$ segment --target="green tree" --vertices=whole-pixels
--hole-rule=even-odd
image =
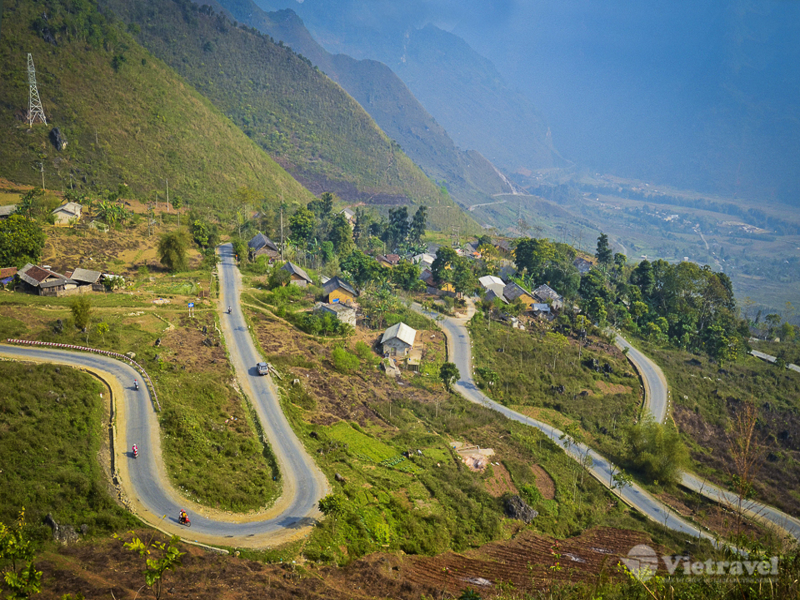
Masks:
[[[460,373],[456,365],[450,362],[445,362],[440,368],[439,376],[448,392],[452,392],[452,386],[460,377]]]
[[[29,540],[25,534],[25,526],[24,509],[21,509],[16,526],[12,528],[0,522],[0,563],[5,564],[2,573],[2,582],[8,593],[5,597],[11,600],[24,600],[41,591],[41,582],[42,572],[36,570],[34,564],[35,555]]]
[[[353,237],[353,231],[349,222],[343,213],[339,213],[332,220],[329,238],[333,245],[336,252],[341,256],[345,256],[351,252],[354,246]]]
[[[146,544],[131,531],[132,540],[128,543],[115,534],[114,538],[123,541],[124,548],[138,554],[145,559],[145,583],[148,587],[153,588],[157,600],[161,598],[163,591],[163,584],[164,574],[169,570],[174,570],[181,565],[181,557],[186,553],[180,552],[178,544],[181,539],[177,536],[173,536],[168,545],[162,542],[156,542],[151,538]]]
[[[631,468],[639,472],[650,481],[656,481],[662,484],[676,483],[682,470],[688,463],[688,452],[682,442],[676,429],[658,424],[652,418],[648,418],[628,428],[626,432],[626,439]]]
[[[104,336],[109,332],[110,328],[107,322],[101,322],[97,324],[97,330],[98,334],[100,334],[104,342]]]
[[[46,238],[40,227],[33,221],[19,214],[14,214],[4,220],[0,220],[0,265],[5,267],[10,266],[22,267],[27,263],[37,263],[41,257]]]
[[[235,256],[237,257],[240,264],[244,264],[244,262],[248,260],[249,254],[249,250],[247,244],[240,238],[234,238],[232,241],[232,249]],[[213,247],[209,247],[208,249],[211,253],[213,251]]]
[[[327,517],[331,517],[333,521],[333,532],[335,536],[337,520],[341,516],[346,512],[346,500],[341,494],[330,494],[319,500],[318,505],[320,511]]]
[[[477,286],[477,281],[474,273],[468,260],[458,256],[453,266],[451,280],[456,292],[463,293],[468,293],[473,291]]]
[[[25,215],[28,219],[32,219],[35,213],[38,213],[45,193],[41,188],[36,187],[24,194],[17,206],[16,213],[21,215]]]
[[[530,277],[536,278],[539,277],[545,267],[556,255],[556,250],[554,244],[548,240],[543,238],[523,238],[518,241],[514,254],[515,263],[520,274],[524,268]]]
[[[85,329],[89,324],[92,306],[91,301],[88,296],[82,295],[74,298],[71,303],[71,310],[75,326],[76,327],[81,330]]]
[[[307,204],[307,208],[312,211],[319,221],[323,221],[331,215],[334,203],[335,195],[329,192],[325,192],[321,194],[320,198],[312,200]]]
[[[410,240],[415,243],[421,243],[421,239],[425,232],[427,220],[427,207],[420,205],[414,215],[411,224],[409,234]]]
[[[451,247],[443,246],[438,249],[434,260],[431,267],[431,271],[434,277],[438,281],[449,281],[451,277],[445,272],[452,269],[453,265],[457,262],[458,256],[456,252]]]
[[[159,261],[171,272],[185,270],[187,266],[187,259],[188,241],[186,233],[182,230],[176,230],[162,235],[159,240],[157,250]]]
[[[409,233],[410,227],[408,219],[408,208],[402,205],[401,207],[389,210],[389,223],[384,233],[383,239],[388,245],[390,250],[393,250],[406,241]]]
[[[767,336],[770,340],[775,337],[775,333],[779,326],[781,322],[781,315],[774,313],[766,315],[765,320],[768,326],[768,331]]]
[[[287,285],[291,279],[291,275],[287,270],[280,268],[273,268],[269,276],[267,286],[271,290]]]
[[[596,323],[602,326],[606,322],[607,316],[607,312],[604,300],[601,297],[595,296],[589,304],[588,313],[591,319]]]
[[[425,284],[419,279],[420,271],[419,266],[407,261],[403,260],[394,267],[391,271],[391,279],[394,284],[407,291],[410,291],[423,288]]]
[[[219,241],[219,236],[217,227],[204,219],[196,219],[192,222],[191,229],[192,238],[201,249],[205,249],[211,247],[215,247]]]
[[[614,257],[608,241],[608,237],[605,233],[601,233],[597,241],[597,247],[595,256],[600,264],[607,266],[611,264]]]
[[[314,213],[310,210],[304,207],[300,207],[289,219],[289,223],[291,232],[288,238],[297,245],[305,246],[310,239],[317,225],[317,219]]]

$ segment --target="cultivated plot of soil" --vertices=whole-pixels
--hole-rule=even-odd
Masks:
[[[511,494],[518,495],[519,493],[516,487],[513,483],[510,475],[506,468],[501,464],[492,464],[492,477],[488,477],[484,482],[487,492],[494,497],[500,497],[507,493]]]
[[[554,500],[556,490],[554,481],[546,471],[539,464],[535,464],[530,466],[536,478],[535,484],[544,499]]]
[[[648,536],[641,532],[601,528],[584,532],[581,536],[560,541],[526,531],[513,540],[492,543],[464,554],[447,553],[436,557],[373,554],[342,568],[322,567],[307,563],[299,567],[287,564],[265,564],[218,554],[183,544],[183,566],[165,575],[165,598],[222,598],[229,600],[308,598],[312,599],[385,598],[417,600],[424,594],[429,597],[453,597],[468,587],[478,590],[484,598],[496,594],[498,584],[512,584],[519,590],[550,587],[553,583],[593,582],[600,573],[621,578],[616,566],[632,547],[641,543],[653,545]],[[104,599],[131,600],[136,597],[152,597],[152,592],[139,591],[143,583],[141,557],[124,550],[118,542],[110,540],[67,547],[41,556],[36,565],[43,573],[42,600],[57,600],[67,593],[82,593],[87,600]],[[139,534],[147,541],[151,533],[143,531]],[[551,569],[558,562],[560,570]]]

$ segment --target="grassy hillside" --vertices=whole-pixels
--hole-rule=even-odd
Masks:
[[[225,201],[239,186],[247,186],[273,196],[281,194],[301,201],[312,196],[198,92],[134,41],[121,25],[115,24],[96,12],[92,5],[49,0],[35,4],[11,0],[5,2],[2,39],[0,43],[0,133],[0,176],[30,184],[41,184],[40,163],[44,166],[45,186],[54,189],[68,189],[70,185],[99,190],[127,183],[135,194],[148,197],[163,189],[168,178],[170,191],[200,205],[223,207]],[[25,115],[28,99],[26,52],[32,52],[36,64],[38,86],[49,125],[37,124],[29,130]],[[58,126],[69,142],[67,148],[58,152],[48,138],[52,128]]]
[[[333,191],[346,201],[359,201],[382,205],[421,203],[434,207],[452,203],[377,126],[363,109],[338,86],[287,47],[275,43],[267,36],[231,22],[225,17],[185,0],[149,0],[145,2],[129,3],[118,0],[103,0],[101,5],[112,10],[124,20],[135,24],[140,42],[164,60],[198,89],[312,192]],[[444,225],[444,211],[433,211],[431,222]]]
[[[387,135],[399,143],[405,152],[432,178],[446,182],[448,188],[455,199],[463,204],[486,203],[491,194],[511,191],[509,187],[486,159],[476,151],[466,152],[457,148],[448,134],[424,108],[400,79],[384,64],[371,60],[356,60],[344,54],[332,55],[315,41],[298,16],[291,9],[267,13],[262,10],[251,0],[222,0],[216,3],[234,18],[286,43],[337,82],[366,110]]]

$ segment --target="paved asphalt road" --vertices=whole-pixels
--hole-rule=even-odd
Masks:
[[[447,317],[439,322],[448,337],[448,356],[457,366],[461,376],[455,387],[467,400],[482,405],[499,413],[512,420],[537,428],[548,436],[555,443],[563,447],[570,456],[579,461],[585,456],[591,459],[591,465],[587,468],[591,474],[609,488],[614,469],[609,461],[583,444],[577,445],[560,439],[563,432],[549,425],[512,410],[492,400],[483,394],[476,385],[472,376],[471,343],[468,331],[465,326],[466,319],[458,319]],[[715,544],[714,537],[685,520],[652,496],[636,483],[621,490],[617,489],[612,491],[627,504],[659,524],[694,537],[703,537]],[[437,320],[437,314],[424,313]],[[415,305],[416,310],[423,312],[419,306]]]
[[[666,379],[660,368],[648,358],[619,335],[615,333],[617,346],[628,349],[627,356],[635,366],[643,380],[645,391],[645,401],[646,407],[657,423],[663,424],[666,420],[669,397]]]
[[[628,348],[628,355],[643,378],[646,390],[646,405],[656,421],[663,423],[666,419],[669,401],[665,376],[660,368],[650,359],[632,346],[617,334],[616,339],[619,346]],[[796,539],[800,541],[800,520],[777,509],[754,500],[746,500],[742,505],[743,512],[756,519],[770,523],[785,531]],[[691,473],[684,472],[681,477],[681,485],[718,503],[733,508],[738,508],[738,497],[733,493],[723,489]]]
[[[124,410],[125,431],[122,441],[126,450],[136,443],[139,448],[139,458],[134,461],[130,451],[116,453],[124,461],[139,516],[148,523],[180,534],[186,539],[200,538],[203,542],[229,546],[244,545],[269,545],[271,539],[285,539],[286,530],[300,530],[312,524],[318,515],[317,502],[328,491],[327,481],[292,430],[280,407],[277,395],[269,377],[257,376],[254,365],[261,360],[255,348],[239,305],[238,271],[233,262],[230,245],[221,247],[220,283],[223,289],[223,302],[234,307],[231,315],[223,313],[223,330],[239,383],[255,407],[267,438],[280,466],[283,494],[276,504],[278,515],[270,514],[264,518],[205,516],[188,508],[192,522],[191,530],[178,526],[177,518],[179,510],[188,505],[167,482],[160,451],[158,421],[149,392],[143,384],[137,392],[133,387],[133,381],[142,377],[128,364],[102,355],[25,346],[0,345],[0,354],[19,359],[28,359],[90,368],[110,374],[122,384],[124,398],[116,403],[117,410]]]

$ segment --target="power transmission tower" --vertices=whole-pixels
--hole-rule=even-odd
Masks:
[[[46,126],[47,123],[43,108],[38,91],[36,80],[35,69],[32,56],[29,52],[27,58],[28,77],[29,87],[29,109],[28,113],[29,127],[31,127],[37,118]]]

